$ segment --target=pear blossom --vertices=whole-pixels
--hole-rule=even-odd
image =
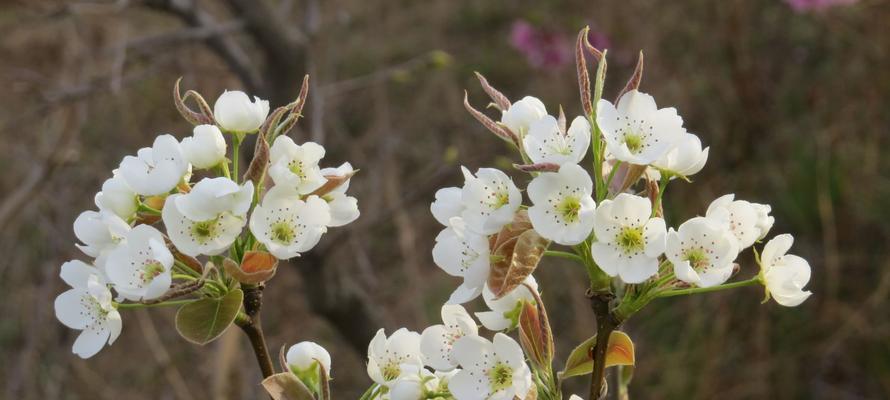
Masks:
[[[542,118],[547,115],[546,108],[544,104],[537,98],[531,96],[527,96],[522,99],[514,103],[506,110],[502,112],[501,123],[521,138],[524,137],[529,130],[531,125]]]
[[[648,165],[662,158],[677,142],[685,131],[683,121],[674,108],[658,109],[652,96],[632,89],[623,95],[618,102],[617,107],[608,101],[601,98],[597,106],[597,124],[603,133],[608,151],[619,160],[635,165]]]
[[[106,343],[110,346],[116,340],[122,330],[122,323],[120,315],[112,303],[112,295],[101,276],[99,270],[81,261],[70,261],[63,264],[60,277],[72,288],[60,294],[55,300],[54,305],[56,317],[61,323],[70,328],[82,331],[73,344],[72,351],[82,358],[89,358],[98,353]]]
[[[278,135],[270,149],[270,160],[269,175],[276,185],[290,186],[295,188],[302,194],[308,194],[322,186],[325,181],[318,164],[325,154],[325,148],[313,142],[307,142],[298,146],[290,137]]]
[[[486,281],[490,270],[490,257],[489,242],[486,236],[476,233],[468,229],[463,219],[459,217],[453,217],[450,222],[450,226],[440,232],[436,239],[432,253],[435,264],[448,274],[457,277],[461,277],[465,280],[453,293],[448,301],[449,304],[461,304],[469,301],[479,296]]]
[[[452,355],[453,343],[465,335],[478,335],[478,329],[476,323],[462,306],[445,304],[441,309],[441,316],[443,324],[435,325],[428,327],[421,333],[420,348],[425,364],[439,371],[447,372],[457,367],[457,363]]]
[[[134,216],[138,208],[137,194],[129,187],[124,179],[118,174],[116,169],[114,176],[106,180],[102,185],[102,189],[95,197],[95,204],[101,210],[107,210],[113,212],[122,219],[127,220]]]
[[[525,361],[524,353],[517,342],[503,333],[496,333],[492,342],[479,336],[466,336],[458,340],[454,346],[454,356],[462,368],[449,382],[448,387],[452,395],[458,400],[476,400],[480,399],[503,400],[511,400],[515,397],[524,398],[532,386],[531,372]]]
[[[295,372],[311,371],[315,371],[315,366],[318,365],[322,367],[328,376],[330,376],[331,366],[331,359],[330,355],[326,349],[314,342],[308,341],[304,341],[291,346],[288,350],[285,357],[288,367]]]
[[[436,220],[441,224],[449,227],[451,218],[460,217],[465,207],[462,202],[462,189],[457,187],[440,188],[435,194],[435,201],[430,205],[431,212]]]
[[[177,205],[179,198],[186,195],[180,194],[175,194],[168,197],[162,210],[162,219],[166,227],[169,238],[180,252],[189,256],[206,255],[217,255],[225,251],[238,237],[247,221],[245,215],[236,215],[228,211],[222,212],[207,220],[193,220],[184,215]]]
[[[226,91],[218,97],[214,105],[214,118],[220,127],[224,130],[231,133],[251,133],[257,131],[266,119],[270,109],[268,101],[255,97],[252,102],[247,94],[241,91]]]
[[[250,208],[254,192],[253,183],[249,180],[240,186],[229,178],[222,177],[205,178],[194,185],[189,193],[177,197],[173,200],[179,212],[192,221],[202,221],[214,219],[220,214],[227,212],[237,216],[245,216]]]
[[[327,201],[330,207],[331,219],[328,225],[330,227],[339,227],[351,223],[359,217],[360,213],[357,203],[357,198],[345,195],[349,185],[349,178],[345,182],[328,193],[323,195],[322,198]],[[336,176],[341,177],[351,175],[355,171],[349,162],[347,162],[336,168],[325,168],[320,171],[323,176]]]
[[[809,263],[801,257],[787,253],[793,243],[793,237],[787,233],[775,237],[766,244],[760,257],[761,272],[760,277],[765,286],[767,295],[775,299],[778,304],[789,307],[797,306],[811,296],[813,292],[802,290],[810,280],[811,270]]]
[[[462,202],[464,206],[461,216],[468,227],[478,233],[486,235],[496,233],[505,225],[512,222],[514,215],[521,205],[522,197],[520,192],[511,179],[502,171],[491,168],[480,168],[474,176],[467,168],[461,167],[465,180],[461,195]]]
[[[87,255],[95,258],[100,256],[101,254],[114,248],[123,240],[130,227],[127,223],[117,215],[108,211],[83,211],[75,220],[73,227],[75,235],[83,244],[76,244],[77,247]]]
[[[715,199],[709,206],[705,216],[727,225],[729,229],[738,241],[738,247],[739,251],[749,247],[767,235],[774,222],[774,218],[768,214],[772,211],[770,206],[741,200],[734,200],[734,194],[728,194]]]
[[[689,133],[685,133],[680,135],[674,147],[669,150],[666,154],[659,159],[655,161],[652,165],[670,174],[672,179],[678,176],[687,177],[695,174],[703,168],[708,158],[709,148],[702,149],[701,141],[696,135]]]
[[[591,245],[591,255],[599,267],[610,276],[620,276],[625,283],[640,283],[658,273],[659,262],[658,258],[665,250],[666,227],[663,218],[651,217],[651,204],[648,199],[622,192],[612,200],[604,200],[597,209],[594,229],[597,241]]]
[[[528,285],[533,290],[538,291],[538,284],[533,276],[529,275],[523,282],[524,284],[518,286],[512,291],[497,299],[493,292],[486,284],[482,294],[485,303],[491,311],[479,312],[474,313],[481,323],[488,329],[492,331],[501,331],[514,328],[517,326],[520,308],[523,302],[535,302],[535,295],[529,291]]]
[[[368,374],[374,382],[389,387],[406,371],[418,371],[424,368],[420,348],[420,334],[410,331],[405,328],[401,328],[387,338],[383,329],[379,329],[369,345],[367,370]]]
[[[390,386],[390,391],[383,396],[384,399],[395,400],[425,400],[424,394],[428,392],[438,391],[437,389],[440,385],[440,378],[432,372],[424,368],[418,368],[414,365],[405,365],[401,374]]]
[[[713,220],[702,217],[695,217],[681,224],[677,232],[672,228],[668,231],[665,254],[667,258],[673,265],[676,278],[682,281],[701,287],[709,287],[724,283],[731,276],[733,269],[733,262],[738,254],[738,243],[734,236],[720,224]]]
[[[585,156],[591,140],[591,132],[590,125],[586,118],[580,116],[575,118],[566,132],[561,132],[556,118],[548,115],[530,125],[529,133],[523,139],[524,149],[531,160],[535,163],[554,163],[560,165],[568,163],[579,163]]]
[[[279,259],[289,259],[309,250],[315,246],[326,231],[331,219],[330,208],[327,202],[314,195],[302,200],[293,188],[278,186],[274,186],[265,196],[261,204],[256,206],[250,218],[249,228],[258,241],[264,244],[269,252]]]
[[[135,156],[126,156],[122,161],[118,170],[127,184],[135,193],[148,196],[164,194],[172,190],[190,171],[190,165],[183,156],[180,144],[172,135],[166,134],[157,137],[154,141],[153,146],[140,149]]]
[[[593,183],[587,172],[581,167],[575,164],[565,164],[556,172],[544,172],[533,179],[528,186],[528,194],[533,204],[528,210],[530,220],[535,230],[543,237],[564,245],[574,245],[586,240],[593,228],[595,217],[595,203],[592,197],[593,189]]]
[[[199,125],[194,127],[193,132],[193,136],[184,138],[181,142],[181,146],[184,157],[196,168],[206,169],[214,167],[225,161],[226,151],[226,143],[222,133],[216,125]]]
[[[108,277],[117,292],[124,298],[135,301],[156,299],[164,294],[169,288],[172,282],[172,269],[175,259],[165,244],[163,234],[152,226],[143,224],[135,227],[126,234],[126,244],[117,247],[109,253],[105,269]]]

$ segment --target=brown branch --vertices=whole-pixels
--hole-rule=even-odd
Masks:
[[[588,293],[597,323],[597,336],[595,345],[592,349],[593,355],[593,369],[591,377],[589,400],[597,400],[605,397],[606,391],[604,386],[605,378],[605,361],[609,338],[619,324],[612,313],[610,303],[614,296],[610,293]]]
[[[264,378],[271,376],[275,373],[272,361],[261,325],[260,313],[262,305],[262,285],[252,285],[242,284],[241,287],[244,292],[244,297],[243,304],[246,318],[240,318],[236,319],[236,323],[245,333],[250,341],[251,345]]]

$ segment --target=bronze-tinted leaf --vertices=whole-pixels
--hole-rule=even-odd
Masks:
[[[543,163],[527,164],[523,165],[517,164],[513,164],[513,167],[519,170],[526,172],[556,172],[560,169],[560,165],[555,163],[549,163],[545,162]]]
[[[286,135],[293,127],[302,115],[303,110],[308,97],[309,85],[309,76],[307,73],[304,77],[298,97],[295,101],[287,106],[290,110],[290,112],[283,122],[276,129],[275,136],[280,135]]]
[[[320,197],[325,195],[329,193],[338,187],[349,181],[350,178],[356,174],[359,170],[355,170],[343,175],[326,175],[324,176],[327,181],[320,187],[308,195],[315,195]]]
[[[518,326],[520,342],[526,354],[532,362],[539,368],[550,369],[554,352],[554,345],[550,326],[544,306],[539,296],[535,293],[536,300],[534,305],[530,302],[524,302],[520,311]]]
[[[183,118],[194,125],[209,124],[213,124],[214,120],[212,112],[206,102],[200,94],[191,90],[187,91],[184,97],[181,94],[180,88],[181,76],[176,82],[174,86],[174,103],[177,109]],[[196,112],[186,105],[185,101],[192,96],[198,104],[201,112]]]
[[[505,127],[500,125],[484,114],[477,110],[469,104],[468,95],[465,91],[464,105],[468,112],[484,126],[490,131],[502,139],[512,143],[518,147],[521,145],[519,138],[517,135]]]
[[[511,103],[506,96],[496,89],[489,84],[487,80],[483,75],[478,72],[474,72],[479,80],[481,85],[483,89],[489,96],[493,102],[500,111],[505,111],[511,107]]]
[[[593,367],[593,360],[591,356],[591,349],[596,342],[596,334],[576,347],[570,354],[566,362],[565,368],[558,374],[561,380],[570,377],[584,375],[592,373]],[[605,367],[620,365],[635,365],[634,345],[628,335],[620,331],[613,331],[610,335],[606,354]]]
[[[589,31],[589,27],[584,27],[579,33],[576,42],[575,53],[577,74],[580,92],[582,107],[586,115],[592,115],[594,110],[591,98],[591,89],[590,78],[586,60],[584,42],[585,42]]]
[[[218,337],[232,324],[241,308],[243,293],[240,289],[236,289],[219,298],[206,298],[187,304],[180,308],[176,315],[175,322],[176,328],[180,335],[187,340],[196,344],[203,345],[213,341]]]
[[[223,265],[227,273],[233,277],[239,282],[249,284],[255,284],[269,280],[274,276],[277,270],[278,261],[270,254],[266,252],[254,251],[249,251],[244,254],[243,260],[241,265],[228,258],[224,260]]]
[[[495,250],[495,256],[505,257],[492,264],[488,282],[489,286],[496,298],[502,297],[520,285],[535,269],[544,253],[549,245],[550,241],[542,237],[532,229],[527,229],[516,237],[508,240]]]
[[[313,395],[309,389],[301,382],[297,376],[289,372],[285,372],[272,375],[262,381],[262,385],[267,392],[271,396],[273,400],[315,400]]]
[[[640,86],[643,73],[644,57],[643,52],[640,50],[637,64],[633,73],[623,89],[621,90],[616,98],[615,103],[617,104],[621,97],[626,93],[633,90],[637,90]]]

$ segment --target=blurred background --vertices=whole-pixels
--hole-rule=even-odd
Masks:
[[[312,75],[312,89],[296,139],[323,143],[329,152],[323,163],[331,167],[347,160],[362,170],[350,186],[363,214],[356,223],[331,231],[315,251],[282,267],[267,289],[264,322],[272,350],[302,340],[315,340],[332,351],[335,399],[355,399],[370,385],[364,367],[366,345],[378,327],[418,329],[439,321],[439,306],[458,283],[434,266],[430,252],[440,227],[428,212],[436,188],[461,184],[460,166],[509,168],[512,155],[505,145],[482,128],[461,106],[464,88],[477,108],[488,103],[472,73],[478,70],[513,100],[529,94],[540,97],[554,113],[561,103],[570,117],[581,113],[571,46],[578,29],[590,24],[593,44],[610,50],[606,98],[613,98],[631,73],[639,49],[647,54],[642,90],[654,95],[661,106],[676,106],[689,128],[711,147],[709,163],[692,184],[672,183],[665,199],[670,226],[704,212],[711,199],[732,191],[741,199],[771,204],[777,223],[771,234],[790,232],[796,237],[793,252],[807,258],[813,267],[812,298],[795,310],[761,303],[763,292],[754,288],[654,302],[624,326],[636,343],[637,367],[630,395],[643,399],[890,399],[890,260],[887,248],[890,243],[890,136],[890,2],[879,0],[488,1],[454,0],[146,0],[94,1],[6,0],[0,6],[0,84],[4,89],[0,109],[0,356],[3,399],[260,399],[259,373],[243,335],[235,328],[204,349],[184,342],[171,326],[175,310],[126,311],[122,337],[91,360],[81,360],[69,352],[76,333],[56,322],[51,302],[65,288],[57,273],[63,261],[83,257],[73,245],[72,221],[82,210],[94,208],[93,196],[123,156],[150,144],[156,133],[191,134],[173,106],[171,91],[177,77],[212,101],[225,89],[242,89],[282,105],[296,97],[304,72]],[[557,336],[559,357],[593,333],[594,322],[584,295],[584,270],[558,260],[546,259],[537,273]],[[567,392],[585,393],[586,378],[568,381]],[[742,258],[742,276],[757,272],[752,260]],[[485,308],[479,301],[468,306],[475,312]]]

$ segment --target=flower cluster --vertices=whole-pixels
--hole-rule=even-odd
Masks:
[[[348,162],[336,168],[320,168],[325,149],[312,141],[298,146],[286,133],[299,115],[305,97],[270,114],[268,102],[257,98],[253,101],[241,91],[227,91],[218,98],[211,112],[200,96],[189,90],[201,107],[202,113],[192,112],[181,101],[177,83],[177,105],[185,117],[196,124],[191,135],[178,140],[172,134],[157,135],[151,147],[140,148],[135,155],[126,155],[95,197],[96,210],[82,212],[73,223],[78,246],[92,261],[69,261],[62,266],[61,277],[71,288],[55,300],[56,317],[69,328],[82,330],[72,349],[83,358],[94,356],[105,344],[113,343],[122,329],[119,308],[162,303],[175,297],[196,296],[170,304],[184,304],[202,298],[221,298],[241,284],[257,284],[271,277],[278,260],[290,259],[312,249],[329,227],[343,226],[359,217],[356,199],[345,194],[351,177],[355,172]],[[239,145],[249,134],[257,134],[257,150],[247,172],[239,176]],[[232,143],[231,161],[228,157],[227,135]],[[197,257],[207,257],[208,263],[198,262]]]

